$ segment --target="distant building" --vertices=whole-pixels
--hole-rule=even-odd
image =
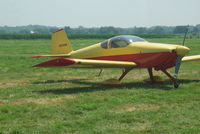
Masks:
[[[30,34],[34,34],[35,32],[31,30],[30,33]]]

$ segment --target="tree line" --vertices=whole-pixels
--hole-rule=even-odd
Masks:
[[[123,28],[114,27],[110,26],[93,28],[88,28],[81,26],[77,28],[72,28],[68,26],[65,26],[64,29],[68,34],[69,38],[74,39],[78,38],[81,39],[81,38],[88,39],[104,39],[112,37],[117,35],[124,34],[134,35],[139,36],[143,38],[168,38],[184,36],[183,35],[186,31],[190,31],[187,37],[193,38],[191,37],[196,37],[200,38],[200,24],[199,24],[195,26],[164,26],[144,27]],[[34,25],[30,25],[26,26],[22,26],[12,27],[4,26],[0,26],[0,39],[50,39],[51,37],[51,33],[61,28],[59,27],[46,26]]]
[[[121,28],[109,26],[105,27],[95,28],[87,28],[80,26],[77,28],[72,28],[68,26],[64,27],[65,31],[70,34],[183,34],[188,30],[190,31],[188,32],[194,35],[197,35],[200,31],[200,23],[199,25],[193,26],[160,26],[146,27],[141,27],[125,28]]]
[[[110,26],[98,27],[87,28],[87,27],[80,26],[76,28],[71,28],[70,26],[66,26],[64,27],[65,31],[69,34],[184,34],[187,29],[188,28],[189,28],[189,32],[194,35],[195,35],[199,34],[200,30],[200,24],[199,24],[195,26],[163,26],[143,27],[138,27],[122,28]],[[0,34],[30,34],[48,34],[58,29],[60,29],[60,27],[47,26],[35,25],[29,25],[27,26],[18,26],[14,27],[4,26],[0,26]]]
[[[0,39],[51,39],[51,34],[0,34]],[[118,34],[68,34],[68,37],[71,39],[107,39],[112,37],[115,36],[120,35]],[[180,35],[170,34],[137,34],[139,35],[135,35],[143,38],[169,38],[180,37]]]

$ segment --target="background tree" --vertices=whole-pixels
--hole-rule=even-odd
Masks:
[[[176,34],[184,34],[187,30],[188,26],[176,26],[173,33]]]

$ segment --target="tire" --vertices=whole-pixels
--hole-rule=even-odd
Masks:
[[[174,88],[178,88],[179,86],[179,85],[176,81],[174,84]]]

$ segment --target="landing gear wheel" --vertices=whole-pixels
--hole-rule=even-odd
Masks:
[[[179,87],[179,83],[175,82],[174,84],[174,88],[178,88]]]

